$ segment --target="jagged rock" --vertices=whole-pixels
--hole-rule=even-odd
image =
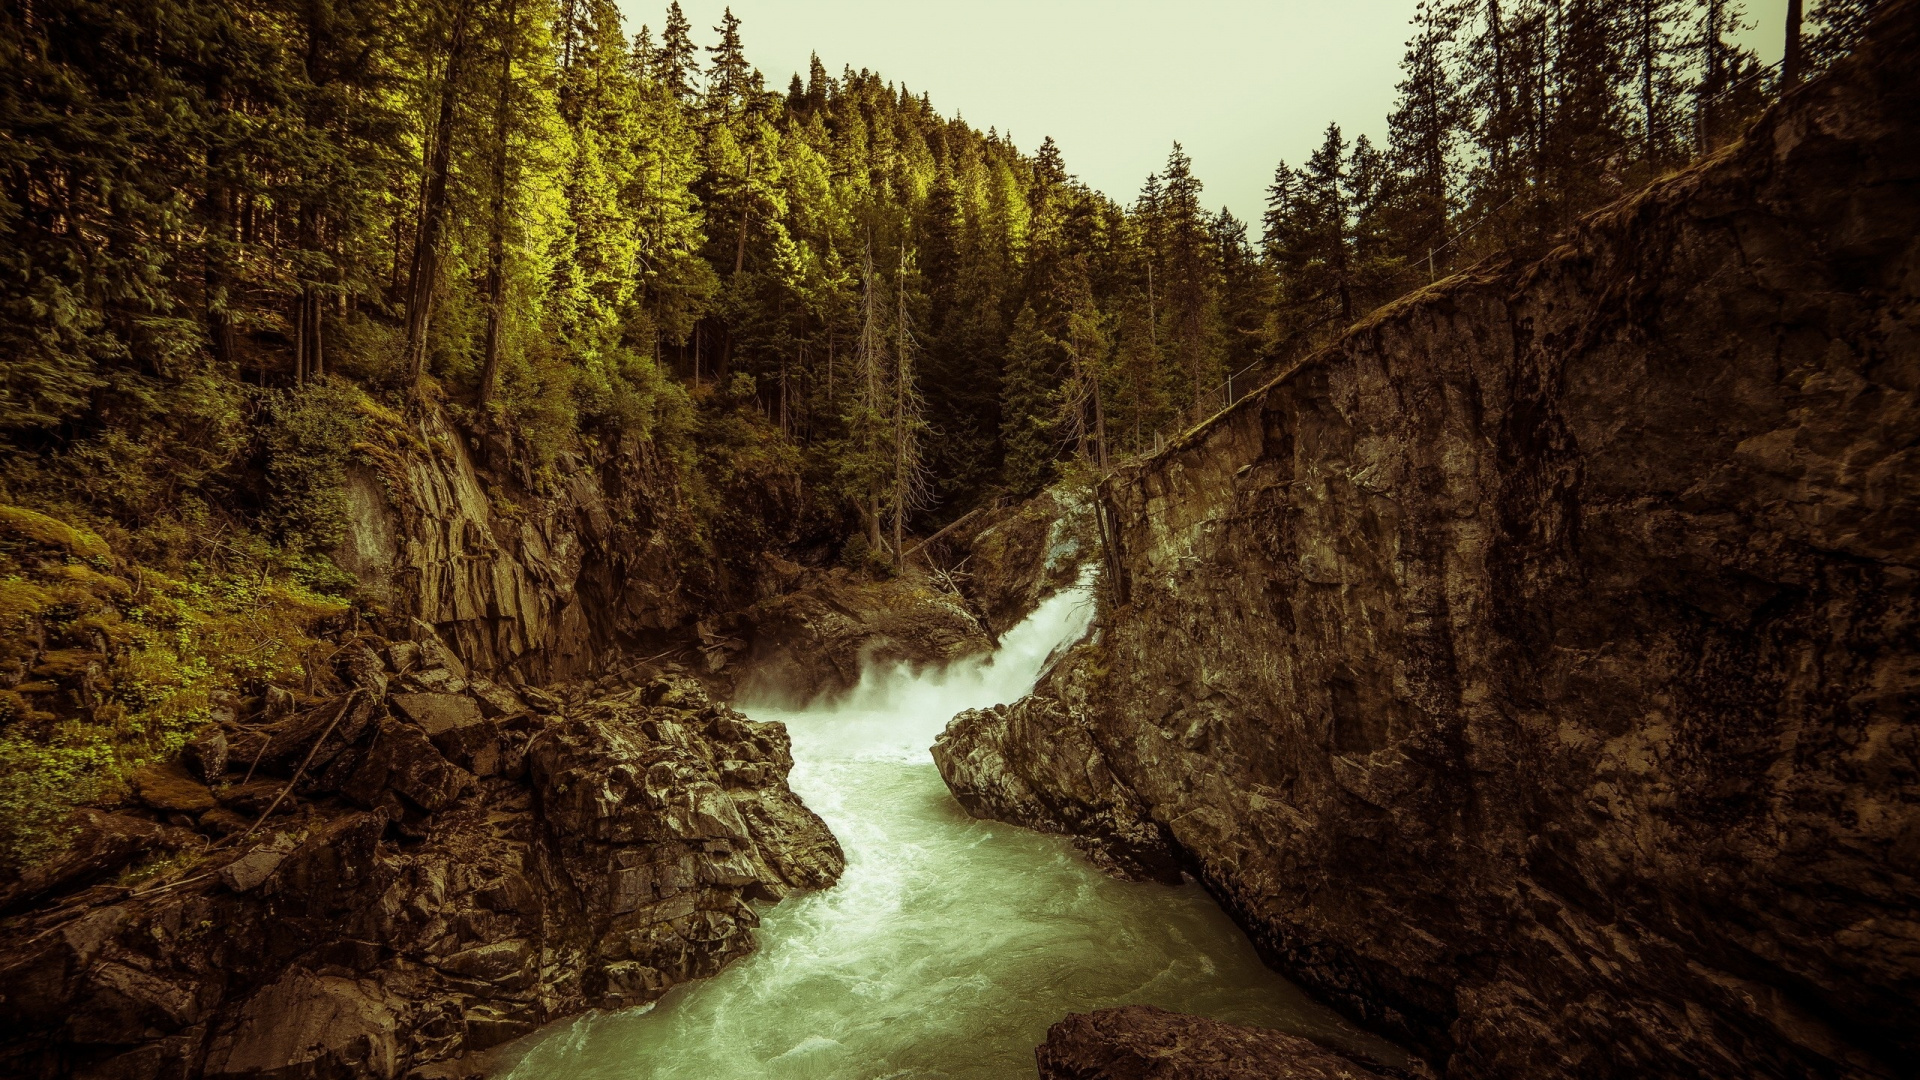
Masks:
[[[522,974],[533,955],[526,941],[517,939],[478,946],[461,951],[441,959],[431,961],[435,967],[446,973],[489,983],[503,984]]]
[[[239,858],[221,868],[219,877],[232,891],[244,893],[258,886],[269,878],[293,851],[297,845],[297,839],[292,833],[280,833],[253,847]]]
[[[1915,739],[1920,492],[1920,349],[1913,334],[1920,212],[1920,4],[1888,4],[1870,43],[1823,78],[1792,91],[1737,145],[1587,219],[1534,266],[1486,265],[1406,297],[1151,460],[1123,468],[1102,488],[1119,528],[1115,600],[1100,629],[1108,660],[1084,729],[1102,761],[1279,969],[1360,1021],[1407,1042],[1453,1078],[1872,1078],[1906,1075],[1919,1052],[1920,742]],[[997,751],[1025,787],[1064,803],[1081,790],[1048,747]],[[1045,725],[1007,726],[1007,738],[1046,738]]]
[[[417,724],[387,718],[379,724],[374,743],[341,791],[364,807],[380,805],[382,792],[390,790],[406,797],[415,805],[429,812],[442,809],[473,787],[476,777],[448,761]]]
[[[966,530],[954,540],[966,550],[964,573],[957,580],[991,633],[997,637],[1019,623],[1049,595],[1076,582],[1082,566],[1091,560],[1098,549],[1098,531],[1091,498],[1059,485],[1017,505],[991,513],[983,524]]]
[[[537,768],[512,765],[482,783],[447,761],[420,723],[383,715],[335,758],[355,764],[338,793],[323,785],[306,794],[276,833],[167,867],[135,891],[103,886],[13,918],[0,934],[0,1074],[40,1080],[70,1077],[306,1077],[322,1080],[485,1075],[485,1051],[576,1010],[641,1004],[750,952],[758,919],[749,902],[831,882],[844,864],[836,842],[784,784],[792,762],[784,728],[740,718],[691,684],[658,686],[652,707],[638,693],[582,705],[552,726],[526,713],[483,720],[474,701],[395,700],[396,712],[459,718],[440,735],[481,727],[517,762],[530,743]],[[201,851],[203,838],[130,817],[93,814],[71,863],[47,865],[33,895],[72,890],[157,850]],[[255,814],[292,782],[278,776],[220,790],[222,798]],[[201,815],[208,829],[239,834],[253,825],[235,809],[221,806]],[[344,696],[311,712],[345,717]]]
[[[1312,1041],[1274,1030],[1240,1026],[1145,1006],[1130,1006],[1070,1015],[1049,1029],[1047,1040],[1035,1050],[1041,1080],[1382,1080],[1382,1075]]]
[[[478,705],[483,714],[491,718],[509,716],[525,711],[528,706],[511,690],[482,677],[475,676],[469,679],[469,692]]]
[[[500,738],[495,725],[483,716],[482,710],[473,696],[435,693],[394,694],[392,702],[403,714],[417,723],[435,745],[449,760],[477,776],[493,776],[500,768]]]
[[[1109,768],[1094,736],[1086,696],[1092,678],[1086,669],[1097,661],[1097,647],[1081,646],[1048,673],[1032,694],[1015,704],[962,712],[951,721],[932,749],[933,760],[956,799],[973,817],[1011,822],[1040,831],[1069,834],[1095,864],[1122,877],[1176,883],[1183,879],[1178,857],[1164,827],[1150,819],[1143,805]]]
[[[131,774],[128,779],[141,802],[156,810],[198,814],[214,808],[218,803],[207,785],[195,779],[178,763],[161,763],[142,767]]]

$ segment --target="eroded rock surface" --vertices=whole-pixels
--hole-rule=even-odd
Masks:
[[[1538,265],[1482,268],[1408,297],[1164,454],[1118,474],[1103,491],[1120,526],[1118,604],[1103,617],[1104,669],[1084,708],[1042,703],[949,732],[968,805],[1058,828],[1101,806],[1138,804],[1280,970],[1458,1077],[1898,1077],[1920,1056],[1920,662],[1914,631],[1920,555],[1920,306],[1920,5],[1889,5],[1868,46],[1829,76],[1790,93],[1741,144],[1589,219]]]
[[[1032,499],[987,513],[979,523],[967,526],[952,537],[952,546],[962,552],[956,580],[990,632],[997,637],[1019,623],[1048,596],[1077,582],[1081,568],[1094,558],[1099,540],[1092,499],[1064,484],[1047,489]]]
[[[1098,683],[1093,671],[1102,663],[1104,650],[1096,643],[1075,648],[1044,676],[1032,694],[1015,703],[961,712],[931,747],[934,761],[955,798],[973,817],[1014,822],[1041,831],[1066,834],[1098,866],[1122,877],[1176,883],[1183,879],[1178,854],[1163,826],[1150,819],[1143,804],[1107,765],[1093,729],[1088,693]]]
[[[960,597],[937,589],[916,575],[876,582],[862,580],[838,569],[812,577],[793,591],[759,603],[743,614],[751,675],[744,691],[751,697],[800,704],[856,686],[866,665],[906,664],[916,667],[935,667],[991,648],[991,639]]]
[[[1069,1016],[1049,1029],[1047,1041],[1035,1049],[1041,1080],[1383,1080],[1383,1074],[1304,1038],[1269,1029],[1245,1027],[1145,1006],[1131,1006]]]
[[[582,1008],[638,1005],[751,951],[757,916],[748,903],[834,882],[845,861],[833,836],[785,785],[792,762],[785,730],[713,704],[696,682],[673,678],[559,711],[526,709],[513,692],[460,669],[450,651],[399,641],[379,652],[360,641],[342,648],[341,669],[359,688],[330,700],[256,710],[215,730],[237,749],[208,786],[181,772],[158,773],[139,789],[144,805],[119,814],[82,812],[83,842],[12,896],[42,905],[0,926],[0,1074],[25,1078],[277,1077],[322,1080],[464,1075],[479,1067],[472,1056]],[[148,873],[114,877],[144,856]],[[140,815],[169,816],[187,826],[163,825]],[[207,804],[197,823],[180,808]]]

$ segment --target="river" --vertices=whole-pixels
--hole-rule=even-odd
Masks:
[[[927,750],[956,711],[1019,699],[1031,690],[1051,653],[1086,634],[1093,604],[1085,588],[1057,593],[1004,638],[998,652],[937,671],[869,670],[857,690],[837,700],[798,711],[742,706],[755,719],[784,721],[794,740],[793,788],[832,827],[849,860],[837,886],[763,907],[759,952],[714,978],[680,986],[649,1008],[586,1015],[553,1025],[515,1048],[501,1075],[508,1080],[755,1080],[1012,1079],[1034,1076],[1033,1048],[1065,1013],[1139,1002],[1285,1030],[1396,1059],[1395,1048],[1363,1035],[1261,964],[1247,940],[1200,888],[1117,882],[1094,869],[1063,839],[969,818],[950,797]]]

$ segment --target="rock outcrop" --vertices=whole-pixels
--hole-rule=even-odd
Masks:
[[[1102,489],[1118,528],[1116,602],[1102,617],[1102,661],[1086,703],[1029,704],[989,724],[976,716],[949,732],[948,759],[969,762],[969,807],[1066,828],[1114,807],[1138,806],[1280,970],[1360,1021],[1411,1046],[1451,1077],[1891,1077],[1908,1075],[1920,1048],[1920,658],[1914,631],[1920,556],[1920,66],[1920,4],[1887,4],[1866,46],[1824,78],[1792,91],[1738,144],[1584,221],[1541,263],[1477,268],[1409,297]]]
[[[992,648],[991,640],[961,598],[912,575],[884,581],[865,581],[839,568],[804,579],[793,590],[755,605],[740,616],[749,674],[741,692],[750,698],[798,705],[855,687],[866,667],[896,664],[931,668]]]
[[[1014,506],[990,511],[951,537],[951,546],[963,552],[953,576],[989,631],[997,638],[1018,623],[1052,593],[1076,583],[1081,569],[1099,550],[1093,500],[1085,493],[1062,483]]]
[[[1144,1006],[1128,1006],[1069,1016],[1049,1029],[1047,1041],[1035,1049],[1041,1080],[1380,1080],[1400,1073],[1374,1071],[1379,1065],[1358,1062],[1305,1039],[1274,1030],[1239,1026]]]
[[[1107,872],[1130,879],[1177,883],[1184,879],[1180,858],[1163,825],[1152,820],[1144,805],[1107,765],[1094,729],[1089,694],[1096,688],[1105,650],[1098,641],[1075,648],[1045,674],[1033,693],[1016,703],[958,713],[932,746],[932,756],[946,784],[964,809],[977,818],[1016,822],[1035,830],[1067,835],[1088,858]]]
[[[467,433],[441,410],[431,407],[418,417],[375,416],[346,479],[351,531],[332,557],[359,580],[363,593],[399,614],[421,619],[468,664],[500,681],[545,685],[596,674],[623,656],[649,655],[668,645],[699,646],[700,619],[745,607],[789,584],[800,568],[765,550],[714,551],[698,537],[681,476],[645,441],[621,448],[582,445],[558,454],[550,470],[534,471],[525,448],[498,431]],[[753,503],[765,539],[789,538],[801,513],[792,494],[764,490]]]
[[[844,865],[838,843],[784,783],[792,762],[785,730],[713,704],[692,680],[664,678],[636,690],[559,710],[545,693],[525,691],[537,708],[470,671],[438,643],[358,641],[344,645],[336,663],[353,690],[319,702],[264,703],[199,735],[191,760],[208,783],[174,766],[139,783],[141,804],[115,813],[82,812],[79,843],[9,901],[39,906],[0,925],[0,1074],[24,1078],[284,1077],[334,1080],[471,1075],[476,1055],[575,1010],[640,1004],[753,950],[753,902],[832,883]]]

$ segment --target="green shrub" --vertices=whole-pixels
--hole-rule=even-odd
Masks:
[[[269,404],[269,425],[265,434],[269,529],[275,538],[297,554],[334,547],[345,537],[349,522],[344,480],[345,465],[365,426],[360,391],[341,381],[328,378],[307,387],[276,393]]]

